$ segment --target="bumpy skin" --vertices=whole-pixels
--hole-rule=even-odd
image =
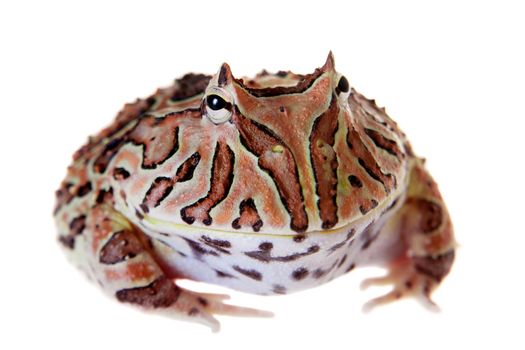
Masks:
[[[266,315],[255,310],[222,304],[223,296],[197,294],[180,288],[173,281],[179,277],[219,284],[257,294],[283,294],[321,284],[362,265],[381,264],[389,268],[389,276],[365,281],[364,285],[388,283],[393,285],[392,292],[366,305],[370,307],[411,294],[430,303],[430,294],[450,270],[454,257],[454,239],[450,218],[436,185],[396,124],[374,103],[348,87],[347,80],[335,71],[331,53],[323,67],[306,76],[285,72],[270,74],[264,71],[252,79],[235,79],[226,63],[214,77],[198,74],[188,74],[144,100],[126,105],[111,125],[102,131],[78,151],[57,194],[56,218],[60,241],[73,261],[117,299],[204,323],[218,329],[213,313]],[[210,108],[208,96],[220,96],[225,103],[219,111]]]

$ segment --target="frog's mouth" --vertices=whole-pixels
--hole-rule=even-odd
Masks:
[[[141,225],[153,232],[161,232],[162,235],[173,235],[181,233],[200,235],[238,235],[261,236],[265,236],[289,238],[314,235],[326,235],[346,233],[353,229],[367,226],[376,215],[369,216],[356,219],[334,228],[317,230],[309,230],[299,233],[292,230],[272,231],[268,230],[266,231],[262,230],[258,232],[240,229],[234,230],[227,226],[212,227],[203,225],[191,225],[160,219],[144,213]],[[381,208],[376,208],[380,214]]]

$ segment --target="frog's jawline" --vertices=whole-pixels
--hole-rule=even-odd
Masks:
[[[161,235],[169,235],[172,230],[176,232],[185,232],[199,234],[205,232],[209,234],[245,235],[256,236],[279,237],[299,237],[309,235],[330,235],[339,234],[342,232],[347,232],[353,228],[368,224],[385,213],[394,209],[402,204],[404,195],[405,186],[399,186],[392,195],[390,201],[385,201],[362,217],[348,222],[343,225],[331,229],[310,231],[299,233],[290,231],[290,234],[279,234],[264,232],[237,231],[222,229],[216,229],[205,226],[196,226],[172,222],[155,218],[151,215],[146,214],[142,214],[142,223],[135,223],[151,231],[162,232]],[[135,221],[133,217],[130,220]]]

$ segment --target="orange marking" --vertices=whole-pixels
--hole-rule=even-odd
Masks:
[[[154,180],[150,180],[150,176],[143,175],[143,176],[138,177],[133,180],[134,181],[132,185],[128,194],[135,196],[140,192],[141,192],[144,187],[147,186],[148,183],[153,181]]]
[[[105,277],[107,281],[111,281],[124,280],[133,282],[142,281],[146,279],[151,279],[159,274],[159,271],[156,265],[149,261],[141,261],[137,262],[128,262],[126,267],[123,271],[108,269],[104,271]]]
[[[85,184],[88,180],[87,167],[83,166],[83,164],[74,164],[68,168],[68,178],[72,177],[73,178],[78,178],[78,184],[80,185]]]
[[[452,226],[450,220],[447,220],[443,228],[442,228],[436,233],[428,237],[428,241],[425,245],[425,251],[431,254],[443,253],[454,245],[454,242]]]
[[[129,263],[127,267],[127,276],[130,280],[134,281],[146,279],[154,277],[158,272],[157,267],[153,263],[148,261],[146,262],[142,261],[144,262]]]
[[[108,212],[104,210],[99,205],[93,209],[92,213],[92,217],[88,224],[89,228],[92,233],[93,237],[92,248],[93,252],[96,253],[101,241],[104,240],[113,232],[112,223],[110,220],[104,220],[105,218],[109,218]]]
[[[115,158],[115,166],[117,167],[122,163],[128,163],[131,168],[135,170],[139,167],[141,161],[141,157],[138,156],[135,152],[128,150],[121,150],[117,155]]]

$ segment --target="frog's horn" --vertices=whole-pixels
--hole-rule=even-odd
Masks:
[[[223,87],[227,85],[231,84],[234,79],[230,68],[228,64],[227,63],[223,63],[220,69],[218,79],[218,83],[220,87]]]
[[[335,71],[335,63],[334,56],[331,50],[330,50],[325,63],[321,69],[324,72],[331,71]]]

